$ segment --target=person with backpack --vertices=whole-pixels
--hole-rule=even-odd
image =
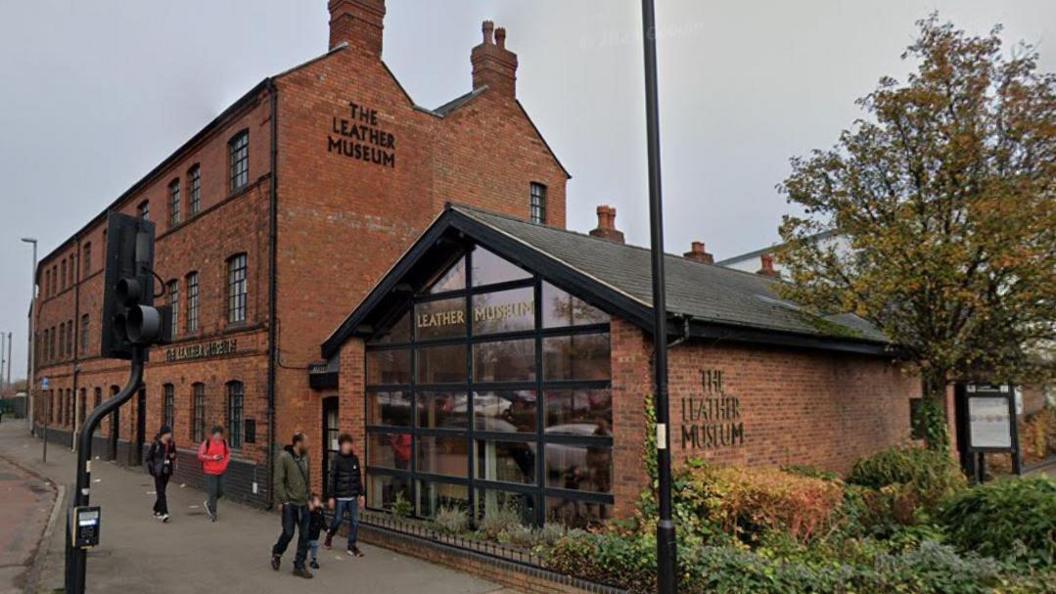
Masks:
[[[166,493],[167,485],[175,469],[177,452],[171,429],[168,425],[163,425],[152,443],[147,456],[146,463],[148,472],[154,479],[156,499],[153,509],[154,517],[164,522],[168,522],[169,516]]]
[[[362,473],[359,460],[353,450],[354,444],[352,436],[347,433],[343,433],[338,437],[339,451],[330,464],[328,485],[329,507],[335,512],[326,536],[324,544],[327,549],[331,548],[333,538],[343,522],[347,513],[349,517],[349,529],[347,543],[347,554],[356,557],[364,556],[357,545],[359,498],[363,493]]]
[[[274,491],[277,502],[281,505],[282,519],[282,532],[272,550],[271,568],[278,572],[282,556],[292,539],[296,530],[298,538],[293,575],[308,579],[315,577],[305,566],[308,549],[310,524],[311,520],[308,504],[310,493],[310,467],[307,454],[307,437],[302,433],[296,433],[291,442],[280,455],[277,461]]]
[[[199,446],[197,456],[202,465],[202,469],[206,479],[208,498],[203,503],[210,521],[217,522],[217,501],[223,497],[223,478],[230,462],[230,451],[224,436],[224,428],[218,425],[212,428],[211,436]]]

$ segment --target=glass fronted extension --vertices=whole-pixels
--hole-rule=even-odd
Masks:
[[[395,505],[427,519],[444,507],[464,509],[477,521],[498,510],[516,513],[525,524],[538,525],[551,520],[572,526],[586,526],[608,519],[612,504],[612,418],[609,315],[479,246],[464,253],[410,298],[366,344],[367,507],[391,510]]]

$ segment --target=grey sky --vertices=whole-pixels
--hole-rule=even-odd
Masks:
[[[116,0],[0,0],[0,280],[0,330],[15,332],[14,376],[25,374],[31,249],[18,241],[25,234],[40,238],[41,255],[50,251],[257,81],[325,51],[327,40],[326,0],[143,0],[135,2]],[[859,113],[852,102],[872,89],[881,74],[903,76],[908,67],[898,58],[914,34],[914,21],[936,9],[959,26],[980,34],[1003,22],[1006,41],[1026,40],[1039,44],[1044,69],[1056,70],[1056,4],[1048,0],[748,0],[662,0],[658,2],[667,250],[684,252],[691,240],[702,240],[720,258],[775,242],[776,227],[787,206],[773,188],[788,174],[788,157],[828,145]],[[480,21],[489,17],[509,30],[508,45],[520,56],[519,97],[574,178],[569,185],[569,228],[586,230],[595,226],[594,206],[606,202],[619,208],[617,223],[632,243],[648,245],[639,7],[638,0],[388,0],[384,58],[416,101],[432,108],[470,89],[469,49],[480,41]]]

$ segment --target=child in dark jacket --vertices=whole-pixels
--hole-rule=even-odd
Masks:
[[[317,557],[319,546],[319,539],[325,525],[325,520],[323,512],[323,506],[321,498],[317,493],[312,493],[310,497],[308,506],[310,518],[309,529],[310,568],[315,569],[319,569]]]

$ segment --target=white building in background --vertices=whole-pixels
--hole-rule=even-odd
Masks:
[[[776,243],[771,246],[751,251],[715,262],[716,265],[751,273],[768,273],[771,267],[776,276],[784,277],[784,267],[778,262],[773,260],[773,255],[783,247],[786,243]],[[827,244],[841,242],[839,237],[833,229],[816,234],[812,239]]]

